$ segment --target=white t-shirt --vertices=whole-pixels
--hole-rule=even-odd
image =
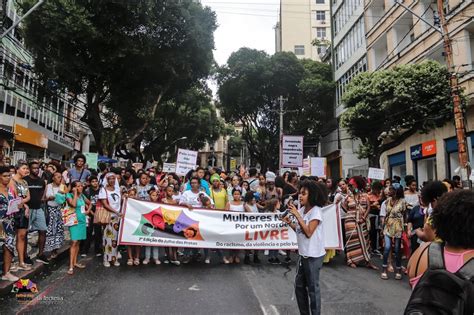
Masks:
[[[230,204],[230,209],[228,210],[239,212],[243,212],[245,211],[244,207],[244,203],[238,204],[240,205],[235,205],[231,203]]]
[[[384,217],[386,216],[387,204],[387,200],[389,199],[386,200],[382,203],[379,215],[380,217]]]
[[[105,187],[101,187],[98,197],[99,200],[107,199],[109,204],[114,210],[119,211],[120,211],[121,207],[121,195],[119,187],[115,187],[114,191],[108,191],[110,190],[105,191]]]
[[[322,217],[321,208],[315,205],[311,210],[304,214],[304,207],[300,208],[299,211],[306,225],[309,225],[309,221],[316,220],[320,221],[316,229],[310,238],[307,238],[302,230],[298,224],[296,230],[297,239],[298,243],[298,251],[301,256],[313,257],[317,258],[325,255],[326,253],[324,246],[324,242],[322,221]]]
[[[60,187],[53,187],[53,184],[51,183],[46,186],[46,196],[47,198],[51,197],[55,197],[56,195],[59,191]],[[47,204],[49,205],[47,206],[55,207],[59,206],[57,202],[54,200],[48,200]]]
[[[212,199],[204,192],[200,191],[197,193],[195,193],[190,190],[187,190],[183,192],[179,201],[179,204],[183,204],[190,205],[193,207],[202,207],[202,204],[199,197],[201,194],[210,199],[211,204],[214,204]]]

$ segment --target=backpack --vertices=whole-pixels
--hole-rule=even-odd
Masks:
[[[445,269],[444,258],[444,244],[432,242],[428,248],[428,268],[415,287],[407,304],[404,314],[417,315],[427,314],[432,315],[458,315],[473,314],[474,310],[474,258],[471,259],[461,267],[461,269],[455,273],[451,273]]]

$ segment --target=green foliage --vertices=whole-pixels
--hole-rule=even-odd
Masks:
[[[331,118],[334,90],[330,66],[325,64],[309,60],[299,61],[293,53],[281,52],[269,57],[265,52],[246,48],[242,48],[230,56],[226,65],[219,70],[217,77],[219,88],[218,93],[223,116],[228,122],[240,122],[243,126],[242,139],[246,142],[254,162],[259,162],[264,170],[267,167],[275,169],[278,163],[279,137],[279,103],[278,99],[280,95],[288,99],[284,104],[284,134],[305,135],[305,142],[318,142],[323,130],[323,123]]]
[[[346,128],[352,137],[361,139],[362,144],[359,150],[359,157],[369,159],[370,166],[378,166],[381,153],[397,145],[411,135],[417,132],[425,133],[434,128],[443,126],[453,115],[447,69],[435,61],[426,61],[419,64],[397,66],[392,69],[360,74],[351,81],[343,97],[343,102],[346,108],[342,118],[342,126]]]
[[[62,89],[76,95],[84,95],[86,104],[86,113],[82,118],[91,128],[98,146],[102,149],[102,136],[104,132],[114,133],[115,137],[104,137],[119,140],[123,143],[140,141],[149,124],[154,123],[160,103],[170,100],[195,85],[198,81],[207,77],[213,63],[212,50],[214,46],[213,32],[216,28],[216,18],[214,13],[200,4],[189,0],[174,1],[160,0],[119,1],[111,0],[96,1],[80,0],[75,1],[61,0],[48,0],[24,22],[24,35],[27,46],[35,55],[35,71],[45,81],[49,79],[56,80]],[[104,120],[108,117],[113,117],[114,128],[104,129]],[[37,0],[27,0],[22,3],[25,11]]]
[[[179,96],[163,103],[158,109],[157,116],[159,119],[154,120],[144,134],[145,151],[145,159],[153,158],[160,162],[164,153],[171,152],[174,156],[175,145],[197,150],[205,145],[205,141],[216,141],[219,135],[223,133],[224,125],[222,120],[217,117],[216,110],[211,101],[211,92],[203,87],[195,86]],[[176,140],[186,136],[187,139],[177,142]]]

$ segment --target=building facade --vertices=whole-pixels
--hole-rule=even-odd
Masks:
[[[330,32],[330,0],[280,0],[280,13],[279,20],[275,28],[275,38],[276,52],[284,51],[287,52],[292,52],[299,58],[305,58],[319,61],[321,57],[325,53],[327,45],[326,42],[331,39]],[[320,45],[314,42],[319,41]]]
[[[367,71],[367,64],[365,34],[364,5],[363,0],[332,0],[331,4],[332,46],[332,61],[334,72],[334,79],[336,83],[336,94],[334,108],[334,116],[336,120],[336,128],[332,130],[328,130],[326,135],[321,139],[321,156],[327,157],[328,165],[328,173],[330,177],[335,178],[359,175],[367,175],[368,167],[368,163],[366,159],[358,159],[357,152],[360,142],[352,139],[345,129],[341,126],[340,121],[341,116],[344,111],[344,107],[342,103],[342,97],[348,84],[357,74]]]
[[[33,57],[24,46],[19,30],[14,29],[1,39],[0,56],[0,127],[13,134],[12,140],[2,143],[3,155],[11,157],[14,161],[20,158],[35,159],[55,159],[60,160],[69,158],[74,152],[83,150],[87,152],[88,148],[83,147],[81,141],[90,134],[85,124],[79,121],[80,117],[84,112],[83,108],[70,102],[66,93],[57,92],[54,88],[55,82],[51,81],[45,84],[36,79],[33,69]],[[15,11],[14,0],[3,1],[0,14],[5,22],[2,32],[20,18]]]
[[[365,7],[366,33],[368,64],[369,71],[389,68],[401,64],[417,63],[427,59],[435,60],[445,65],[442,35],[433,27],[437,22],[437,3],[430,1],[417,1],[406,3],[416,15],[390,0],[366,1]],[[414,134],[396,147],[384,153],[381,157],[381,164],[389,176],[397,175],[402,177],[408,174],[412,174],[417,178],[419,185],[428,180],[450,178],[457,174],[459,164],[457,142],[455,135],[454,121],[449,121],[441,128],[433,130],[426,134]],[[459,83],[467,99],[465,114],[468,142],[471,153],[474,134],[474,6],[473,1],[448,0],[444,7],[449,33],[452,40],[454,66],[459,78]],[[427,24],[417,16],[422,17],[432,25]]]

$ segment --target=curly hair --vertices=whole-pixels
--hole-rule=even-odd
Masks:
[[[361,191],[365,191],[366,187],[366,180],[361,176],[354,176],[350,179],[349,183],[351,184],[352,183],[356,184],[354,186]]]
[[[308,202],[311,207],[317,206],[322,207],[326,205],[328,201],[328,193],[326,185],[322,183],[317,182],[310,180],[304,180],[300,185],[300,191],[306,189],[308,193]]]
[[[457,190],[443,195],[438,201],[438,203],[432,214],[433,223],[437,236],[448,243],[451,246],[469,249],[474,249],[474,192],[467,190]]]
[[[440,197],[447,192],[447,187],[440,181],[430,181],[424,185],[421,191],[421,201],[426,205],[427,205]]]

